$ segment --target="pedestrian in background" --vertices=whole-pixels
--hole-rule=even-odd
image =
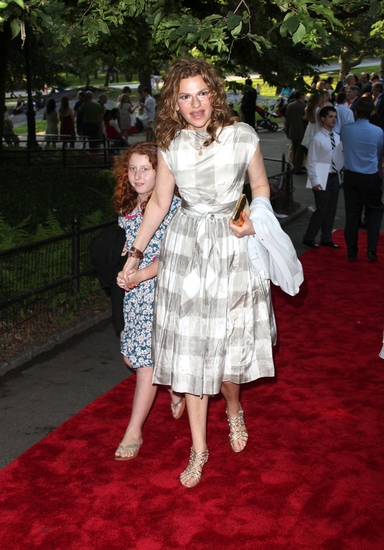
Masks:
[[[4,106],[4,110],[3,119],[4,123],[3,128],[3,136],[4,140],[7,144],[8,145],[13,145],[17,147],[18,147],[20,143],[20,139],[19,138],[14,132],[14,128],[13,123],[10,119],[8,114],[8,110],[6,106]]]
[[[374,109],[374,102],[369,96],[359,98],[356,104],[355,111],[356,121],[346,125],[341,129],[341,138],[343,143],[345,167],[343,186],[344,191],[346,219],[344,234],[347,250],[347,256],[350,261],[356,260],[358,256],[358,230],[362,210],[364,205],[367,228],[367,244],[366,257],[371,261],[377,261],[377,246],[383,214],[382,191],[382,182],[379,172],[379,160],[382,154],[384,142],[382,129],[370,123],[369,119]]]
[[[47,121],[45,133],[45,139],[46,147],[48,148],[51,146],[55,148],[58,139],[59,127],[59,118],[58,113],[56,107],[56,101],[52,98],[48,100],[47,105],[44,112],[43,119]]]
[[[257,93],[253,86],[252,80],[249,78],[247,78],[244,85],[242,98],[240,107],[243,121],[248,124],[253,128],[255,128],[256,107],[257,97]]]
[[[68,142],[71,148],[74,148],[76,139],[75,126],[75,122],[74,113],[72,109],[69,105],[69,98],[65,96],[61,99],[61,104],[59,109],[60,131],[60,140],[65,146]]]
[[[308,178],[307,187],[312,189],[315,201],[316,209],[312,214],[305,234],[303,238],[303,244],[311,248],[318,249],[319,245],[315,240],[318,233],[321,229],[321,245],[335,249],[341,248],[332,241],[332,234],[337,208],[340,184],[340,175],[334,159],[334,152],[340,141],[340,136],[333,131],[337,116],[335,108],[331,106],[326,106],[321,109],[319,113],[322,128],[312,137],[309,147],[307,157],[307,168]]]
[[[294,100],[288,103],[285,114],[285,131],[287,136],[291,141],[291,157],[293,165],[294,174],[303,174],[303,165],[305,150],[301,143],[304,136],[307,123],[304,119],[305,113],[305,95],[300,91],[295,91],[293,95]]]

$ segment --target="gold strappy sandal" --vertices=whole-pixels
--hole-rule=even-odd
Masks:
[[[209,453],[208,449],[202,452],[195,452],[191,447],[190,455],[190,459],[187,467],[184,472],[180,475],[180,480],[182,485],[187,488],[191,488],[197,485],[200,481],[203,467],[207,462],[209,458]],[[188,485],[184,483],[184,480],[192,478],[192,484]]]
[[[246,446],[248,439],[248,433],[245,427],[244,418],[244,413],[242,408],[240,404],[240,409],[238,414],[235,418],[231,418],[228,414],[228,411],[226,411],[227,418],[230,429],[229,437],[231,446],[233,451],[237,453],[245,449],[235,450],[234,446],[234,442],[238,440],[243,441]],[[245,429],[240,429],[243,425]]]

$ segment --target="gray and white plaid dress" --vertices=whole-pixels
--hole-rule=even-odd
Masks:
[[[272,348],[276,334],[275,320],[270,297],[269,281],[254,275],[249,267],[245,239],[238,239],[229,232],[229,219],[243,186],[247,168],[259,142],[258,135],[244,122],[223,128],[218,141],[203,149],[200,157],[198,152],[208,133],[182,129],[163,156],[177,183],[182,199],[181,207],[170,222],[163,241],[159,259],[158,281],[156,289],[152,346],[154,365],[153,383],[172,386],[173,390],[198,395],[213,395],[219,393],[222,381],[231,381],[238,384],[249,382],[258,378],[274,375]]]

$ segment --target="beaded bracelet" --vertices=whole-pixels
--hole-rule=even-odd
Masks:
[[[128,257],[134,257],[132,258],[142,259],[143,257],[143,252],[133,246],[132,245],[128,253]]]

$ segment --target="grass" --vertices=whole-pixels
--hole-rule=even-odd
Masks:
[[[46,121],[41,120],[43,121],[36,121],[36,133],[45,132],[46,126]],[[17,134],[28,134],[28,128],[27,123],[23,125],[17,126]]]

